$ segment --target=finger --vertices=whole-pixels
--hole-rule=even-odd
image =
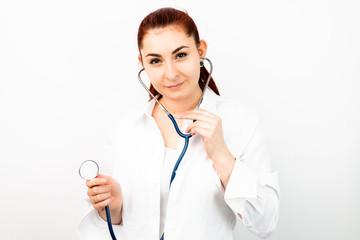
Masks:
[[[91,197],[99,194],[106,193],[111,191],[111,186],[109,185],[104,185],[102,186],[96,186],[88,189],[87,193],[89,197]]]
[[[210,117],[214,117],[218,116],[206,110],[202,109],[193,109],[195,110],[186,111],[178,114],[180,117],[180,115],[195,114],[199,114],[206,115]]]
[[[89,180],[86,181],[86,184],[88,188],[92,188],[92,187],[100,185],[104,185],[107,184],[107,179],[105,178],[100,178],[96,177],[96,178]]]
[[[109,192],[107,193],[99,194],[91,197],[89,198],[91,203],[94,204],[96,204],[105,200],[111,197],[111,193]]]
[[[204,138],[202,139],[207,139],[211,138],[212,134],[212,132],[205,128],[199,126],[195,126],[197,127],[192,128],[190,132],[191,132],[192,135],[197,134],[198,134]]]
[[[190,134],[195,135],[191,132],[192,130],[192,129],[196,127],[196,123],[198,122],[194,122],[188,126],[185,131],[185,133],[192,133]]]
[[[194,110],[186,112],[185,112],[178,115],[179,117],[180,118],[185,119],[189,119],[199,121],[212,121],[216,120],[217,116],[205,110]]]
[[[111,177],[103,174],[100,174],[100,173],[95,177],[98,178],[106,178],[106,179]]]
[[[197,113],[202,113],[215,116],[214,114],[204,109],[195,109],[191,110],[180,113],[178,114],[188,113],[192,113],[190,112]]]
[[[107,180],[107,184],[113,185],[112,184],[114,183],[114,179],[110,176],[101,174],[98,174],[96,178],[103,178]]]
[[[185,132],[187,132],[185,133],[191,132],[193,133],[192,129],[196,128],[197,127],[203,128],[204,129],[208,129],[206,130],[211,131],[215,130],[215,126],[212,124],[214,123],[201,121],[197,121],[192,123],[187,127],[187,128]]]
[[[106,199],[103,201],[93,204],[94,210],[95,208],[98,212],[99,211],[103,210],[106,206],[110,205],[110,204],[112,200],[111,196],[110,198]]]

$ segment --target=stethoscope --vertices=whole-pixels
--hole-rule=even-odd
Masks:
[[[142,85],[146,90],[152,98],[168,116],[172,122],[178,135],[183,138],[185,141],[183,149],[179,157],[174,166],[171,176],[169,187],[170,190],[171,185],[176,175],[176,172],[180,163],[182,160],[188,148],[189,140],[192,136],[191,133],[185,134],[181,132],[175,119],[172,114],[167,111],[167,110],[158,100],[151,92],[142,80],[141,77],[141,73],[146,69],[142,68],[138,74],[138,79]],[[91,160],[87,160],[81,164],[79,171],[80,176],[85,180],[89,180],[94,178],[98,175],[99,171],[99,166],[95,161]],[[211,61],[208,58],[202,57],[200,58],[209,62],[210,66],[210,70],[209,75],[203,90],[198,104],[195,109],[199,109],[204,97],[205,92],[207,88],[212,75],[213,66]],[[107,222],[110,234],[113,240],[117,240],[116,239],[112,226],[109,208],[109,206],[105,207],[106,212]],[[160,240],[164,240],[164,232],[160,239]],[[203,62],[200,66],[203,67]]]

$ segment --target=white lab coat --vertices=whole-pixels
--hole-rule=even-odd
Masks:
[[[279,191],[277,174],[272,171],[264,142],[259,127],[258,117],[255,112],[235,101],[217,96],[212,90],[208,89],[201,107],[221,117],[225,141],[230,151],[236,158],[236,162],[225,191],[211,161],[207,157],[201,135],[196,135],[191,138],[188,149],[178,169],[169,194],[165,227],[165,240],[172,240],[196,239],[201,240],[233,240],[232,231],[237,220],[241,221],[250,231],[263,238],[267,237],[275,229],[278,217]],[[118,240],[126,240],[159,239],[160,203],[161,172],[164,158],[164,144],[160,131],[151,115],[154,105],[154,101],[150,101],[145,108],[127,115],[116,120],[109,133],[109,139],[105,145],[104,158],[104,163],[100,165],[101,172],[111,174],[122,186],[123,202],[122,224],[113,227]],[[91,206],[78,226],[78,236],[82,239],[111,239],[105,222]],[[182,130],[191,122],[190,120],[183,123]],[[182,148],[185,140],[181,139],[178,148]],[[237,213],[241,213],[242,219],[238,217]]]

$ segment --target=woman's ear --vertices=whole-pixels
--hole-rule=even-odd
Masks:
[[[138,58],[139,62],[143,68],[142,58],[140,54],[139,53]]]
[[[200,42],[198,48],[199,54],[201,57],[205,57],[206,56],[207,48],[207,44],[205,40],[200,40]]]

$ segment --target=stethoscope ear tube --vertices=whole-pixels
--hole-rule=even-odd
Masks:
[[[201,97],[197,106],[196,109],[200,109],[199,108],[203,100],[204,95],[209,84],[212,74],[213,69],[213,65],[211,61],[209,61],[211,60],[205,57],[200,57],[200,58],[205,60],[209,62],[210,66],[210,70],[209,75],[203,90]]]
[[[138,75],[138,79],[141,84],[144,88],[149,94],[152,98],[153,99],[158,103],[162,110],[168,115],[170,114],[166,109],[157,99],[151,92],[142,80],[141,78],[141,74],[145,69],[146,68],[142,68],[139,72]]]

